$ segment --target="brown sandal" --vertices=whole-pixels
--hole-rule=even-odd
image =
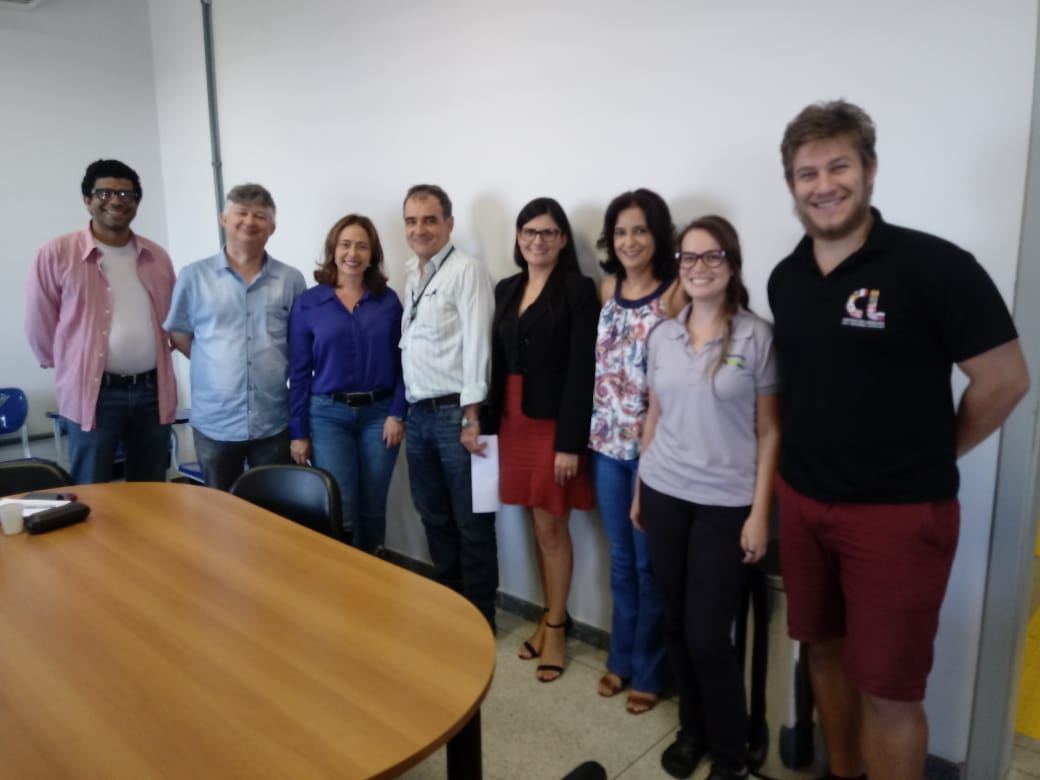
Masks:
[[[629,692],[626,703],[626,711],[630,714],[637,715],[644,714],[654,708],[659,700],[657,694],[635,691],[634,690]]]
[[[629,680],[611,672],[605,672],[598,682],[597,692],[601,697],[608,698],[615,696],[621,692],[628,684]]]

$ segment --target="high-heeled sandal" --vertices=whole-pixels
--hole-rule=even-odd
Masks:
[[[559,673],[555,677],[547,678],[537,677],[538,681],[545,683],[553,682],[561,678],[565,670],[564,666],[552,664],[539,664],[536,668],[536,673],[544,671],[555,672]],[[566,637],[566,629],[567,623],[566,619],[563,623],[555,624],[545,623],[545,628],[550,629],[564,629]]]
[[[522,660],[532,660],[540,657],[540,652],[538,652],[530,642],[530,640],[524,640],[521,645],[521,652],[518,652],[517,657]],[[564,626],[565,628],[565,635],[570,635],[573,625],[573,619],[567,612]],[[543,608],[543,615],[540,624],[548,610]]]

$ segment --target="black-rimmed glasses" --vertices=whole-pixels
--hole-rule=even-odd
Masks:
[[[532,242],[539,237],[545,242],[549,242],[554,240],[560,236],[561,232],[558,228],[536,229],[525,227],[520,229],[519,233],[521,238],[525,241]]]
[[[702,253],[690,252],[676,252],[675,257],[681,269],[690,269],[694,268],[697,262],[701,261],[709,268],[719,268],[726,260],[726,252],[723,250],[710,250]]]
[[[121,201],[129,203],[136,203],[141,198],[135,190],[120,190],[105,188],[92,189],[91,195],[103,202],[109,201],[113,196],[118,197]]]

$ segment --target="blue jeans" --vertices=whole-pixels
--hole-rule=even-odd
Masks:
[[[171,444],[171,426],[160,424],[156,383],[153,378],[133,385],[101,387],[95,409],[95,428],[86,432],[74,421],[63,419],[64,429],[68,437],[71,475],[76,485],[112,481],[113,465],[119,443],[123,444],[125,452],[125,477],[127,481],[165,481]]]
[[[613,604],[613,610],[607,669],[622,678],[631,679],[632,689],[660,694],[664,686],[666,670],[666,654],[662,630],[662,604],[652,569],[646,535],[633,526],[629,517],[639,460],[621,460],[593,452],[592,457],[593,476],[601,515],[608,538],[610,557],[610,581]]]
[[[382,439],[384,424],[389,414],[390,398],[367,406],[353,407],[334,401],[327,395],[315,395],[310,398],[309,411],[313,464],[330,472],[340,488],[342,504],[342,522],[344,530],[352,536],[352,545],[370,553],[383,546],[385,538],[387,496],[400,445],[388,449]]]
[[[494,513],[473,513],[472,506],[470,454],[460,443],[461,408],[456,406],[429,411],[412,406],[409,410],[406,428],[406,449],[412,498],[425,528],[436,580],[460,593],[480,610],[494,629],[495,623],[495,601],[498,584],[498,563]]]
[[[206,485],[227,492],[240,475],[245,472],[247,462],[250,467],[262,465],[278,465],[291,463],[289,429],[270,437],[240,441],[222,441],[211,439],[193,427],[192,431],[197,457]]]

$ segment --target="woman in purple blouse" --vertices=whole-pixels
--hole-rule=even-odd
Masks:
[[[351,214],[334,223],[325,241],[324,260],[313,274],[318,284],[296,298],[290,317],[290,411],[291,455],[297,464],[311,463],[332,473],[342,493],[343,529],[354,546],[371,553],[380,553],[385,539],[385,514],[387,495],[404,427],[406,405],[399,346],[402,306],[382,270],[383,254],[376,228],[367,217]]]

